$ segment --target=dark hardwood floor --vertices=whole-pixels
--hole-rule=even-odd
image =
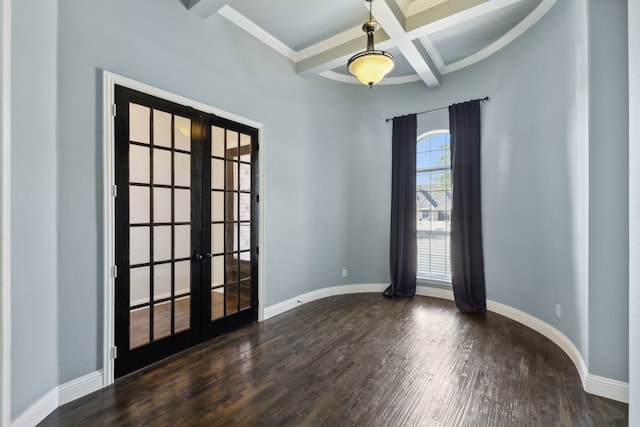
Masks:
[[[627,425],[628,405],[586,394],[583,390],[577,371],[568,357],[552,342],[530,329],[494,313],[472,315],[459,313],[452,302],[422,297],[390,301],[377,294],[357,294],[332,297],[309,303],[259,324],[254,324],[195,347],[171,358],[117,380],[112,386],[60,407],[43,421],[42,425],[185,426],[199,425],[256,426],[619,426]]]

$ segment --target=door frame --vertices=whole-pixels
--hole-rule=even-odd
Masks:
[[[258,162],[260,169],[258,176],[258,193],[261,199],[258,205],[258,247],[262,247],[264,240],[264,136],[262,123],[231,113],[219,109],[111,72],[104,70],[103,75],[103,288],[104,292],[103,313],[103,387],[114,383],[115,309],[115,278],[117,274],[115,266],[115,121],[115,85],[122,86],[180,104],[258,129]],[[258,257],[258,321],[264,320],[264,251]]]

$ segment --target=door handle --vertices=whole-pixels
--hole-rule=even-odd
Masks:
[[[200,253],[196,253],[195,255],[195,259],[198,260],[210,259],[214,256],[213,255],[212,253],[206,253],[202,254]]]

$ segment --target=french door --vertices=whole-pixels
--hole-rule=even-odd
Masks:
[[[116,166],[116,242],[115,339],[117,350],[114,376],[119,377],[238,326],[257,320],[257,130],[253,128],[124,87],[116,86],[115,150]]]

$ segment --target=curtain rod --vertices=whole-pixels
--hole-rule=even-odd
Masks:
[[[429,113],[446,109],[450,108],[448,107],[439,107],[441,108],[437,108],[429,110],[416,113],[414,114],[419,115]],[[486,97],[478,99],[476,99],[468,101],[468,102],[477,101],[483,102],[484,101],[488,101],[489,97],[487,95]],[[384,121],[388,122],[394,118],[388,118]]]

